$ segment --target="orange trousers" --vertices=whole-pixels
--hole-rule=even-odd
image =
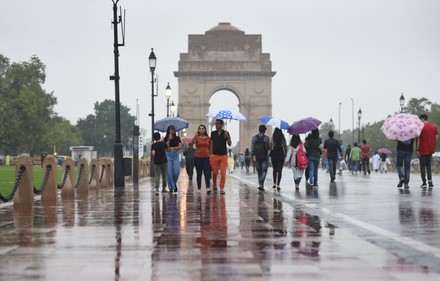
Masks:
[[[220,184],[220,189],[224,189],[225,184],[226,180],[226,173],[228,157],[227,155],[211,155],[210,159],[210,163],[213,174],[213,186],[218,186],[217,183],[217,179],[219,168],[220,170],[221,175]]]

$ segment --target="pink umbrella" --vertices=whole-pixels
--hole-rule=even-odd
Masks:
[[[414,138],[419,136],[425,124],[420,120],[418,116],[411,114],[401,113],[387,118],[381,128],[381,130],[387,138],[391,140],[404,141]]]
[[[391,150],[390,150],[386,148],[379,148],[378,151],[381,155],[382,153],[387,154],[391,154],[392,153]]]

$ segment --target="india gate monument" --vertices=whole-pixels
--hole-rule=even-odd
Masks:
[[[210,128],[209,118],[205,116],[209,111],[211,97],[217,92],[226,90],[233,93],[238,99],[239,111],[246,117],[248,121],[231,121],[239,123],[239,136],[232,135],[232,139],[239,140],[239,151],[243,152],[250,145],[252,136],[258,133],[258,127],[261,123],[257,119],[263,116],[272,115],[272,77],[276,74],[272,70],[270,54],[262,52],[262,35],[249,35],[228,23],[220,23],[203,34],[205,35],[192,34],[188,35],[188,53],[181,53],[177,71],[173,73],[178,79],[179,116],[189,121],[188,136],[192,137],[195,133],[199,124],[204,124]],[[267,135],[271,136],[271,127],[268,125]]]

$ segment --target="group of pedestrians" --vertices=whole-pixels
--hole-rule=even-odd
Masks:
[[[327,169],[331,183],[335,183],[337,166],[347,159],[348,168],[354,174],[361,172],[366,175],[371,173],[370,168],[371,147],[365,139],[359,147],[357,143],[349,145],[345,152],[340,140],[335,140],[333,131],[329,131],[328,137],[323,143],[318,129],[314,129],[305,139],[303,143],[299,135],[292,135],[288,146],[283,133],[279,128],[275,128],[271,138],[265,134],[267,129],[266,125],[260,125],[257,134],[252,137],[251,149],[245,149],[244,160],[247,174],[249,174],[250,165],[251,161],[258,177],[258,189],[263,192],[270,159],[273,169],[273,189],[279,192],[284,165],[292,169],[295,187],[298,191],[301,180],[304,174],[307,187],[318,188],[318,171],[323,152],[327,161]],[[199,125],[196,133],[186,151],[186,155],[193,155],[193,163],[196,170],[197,190],[201,190],[203,176],[207,193],[211,193],[211,176],[212,178],[212,189],[215,193],[219,187],[221,195],[225,193],[225,184],[229,158],[231,174],[233,167],[233,154],[226,148],[231,146],[231,137],[228,131],[223,129],[224,121],[218,118],[215,123],[216,129],[209,135],[204,124]],[[410,172],[410,163],[415,145],[421,168],[422,188],[433,187],[431,167],[431,158],[438,140],[438,131],[436,126],[427,122],[428,117],[425,113],[419,116],[424,123],[424,127],[419,137],[405,141],[397,141],[397,169],[399,180],[397,187],[409,188]],[[182,148],[182,144],[174,126],[169,126],[163,141],[159,133],[154,134],[155,142],[152,146],[152,156],[155,167],[155,189],[159,190],[160,179],[162,176],[162,191],[178,192],[177,183],[180,170],[179,154]],[[386,154],[377,152],[373,157],[373,170],[377,172],[380,166],[381,172],[387,172],[386,165]],[[188,171],[189,177],[192,181],[192,171]],[[338,167],[341,173],[342,166]]]
[[[213,182],[213,189],[214,193],[218,189],[217,180],[220,171],[220,178],[219,182],[220,194],[225,194],[226,171],[228,160],[227,146],[231,146],[231,137],[228,131],[223,129],[224,121],[218,118],[215,123],[216,128],[209,137],[205,125],[199,125],[196,133],[188,147],[185,153],[192,158],[196,171],[197,187],[200,192],[202,184],[202,177],[204,177],[206,189],[207,193],[211,193],[211,173]],[[180,138],[176,133],[176,128],[172,125],[167,128],[166,134],[162,141],[160,133],[154,132],[154,142],[151,148],[151,152],[155,173],[155,192],[159,193],[160,180],[162,179],[162,192],[171,192],[176,194],[178,191],[177,183],[180,171],[180,163],[179,156],[182,149],[182,143]],[[192,171],[187,174],[192,180]]]

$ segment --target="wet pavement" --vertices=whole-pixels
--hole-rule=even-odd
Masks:
[[[336,183],[330,184],[328,175],[320,171],[319,189],[306,189],[304,181],[299,191],[294,191],[291,171],[285,168],[280,193],[271,189],[272,176],[270,169],[266,181],[266,192],[258,192],[256,174],[246,175],[242,169],[228,175],[224,196],[217,193],[208,195],[203,187],[201,193],[197,192],[195,181],[190,182],[182,169],[178,194],[154,193],[150,179],[142,179],[139,185],[128,184],[124,190],[105,188],[90,190],[88,195],[71,200],[59,200],[57,206],[46,206],[37,200],[32,210],[13,210],[12,204],[3,204],[0,208],[0,280],[293,280],[440,280],[440,176],[434,176],[434,190],[423,190],[418,187],[421,183],[419,175],[413,173],[409,190],[397,190],[397,174],[352,175],[346,172],[336,178]]]

